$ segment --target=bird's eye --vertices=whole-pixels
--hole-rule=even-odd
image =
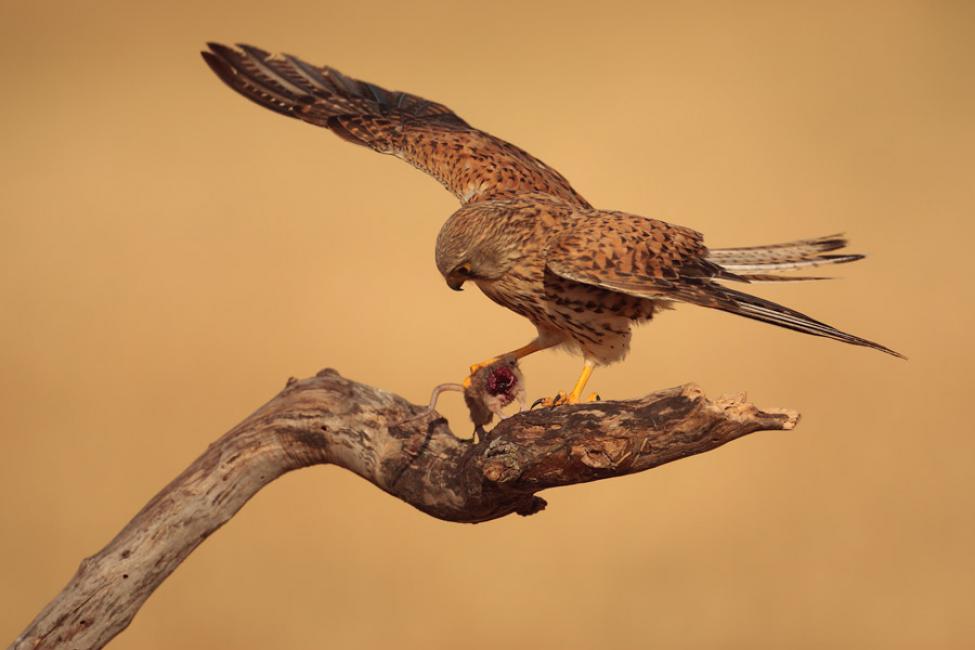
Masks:
[[[455,273],[464,276],[470,276],[472,273],[472,268],[470,263],[465,263],[455,268]]]

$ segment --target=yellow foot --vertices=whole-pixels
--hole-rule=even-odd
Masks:
[[[593,393],[587,398],[583,400],[578,396],[573,393],[568,394],[563,391],[559,391],[554,397],[548,398],[540,398],[533,403],[531,407],[532,411],[535,407],[550,408],[556,406],[568,404],[573,404],[585,402],[601,401],[601,397],[597,393]]]
[[[472,378],[476,373],[482,369],[490,366],[497,362],[500,358],[498,357],[493,357],[479,363],[472,364],[469,368],[469,375],[462,381],[464,388],[469,388],[472,383]]]
[[[569,395],[563,391],[559,391],[554,397],[548,398],[540,398],[533,402],[529,410],[534,410],[536,407],[549,408],[562,404],[570,403],[569,401]]]

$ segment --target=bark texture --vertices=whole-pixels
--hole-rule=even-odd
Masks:
[[[544,489],[634,473],[715,448],[757,430],[792,430],[799,416],[789,411],[763,411],[740,399],[708,400],[696,386],[689,385],[657,392],[638,400],[568,405],[522,413],[505,420],[476,442],[455,437],[442,416],[395,395],[343,378],[333,370],[323,370],[311,379],[291,380],[282,392],[214,443],[145,506],[103,550],[82,562],[74,578],[13,643],[10,648],[101,648],[129,624],[140,607],[169,574],[206,538],[227,521],[260,489],[289,470],[327,462],[346,468],[433,517],[456,522],[482,522],[514,513],[530,515],[544,508],[546,502],[535,494]]]

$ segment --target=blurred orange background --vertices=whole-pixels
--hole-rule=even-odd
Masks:
[[[7,2],[0,6],[0,69],[5,89],[0,111],[0,437],[0,641],[12,640],[71,577],[82,557],[98,551],[140,507],[218,436],[282,388],[286,379],[334,366],[347,376],[425,402],[433,384],[460,379],[469,363],[527,342],[534,329],[474,291],[449,292],[432,262],[435,234],[457,204],[438,184],[404,164],[257,107],[225,88],[198,57],[205,40],[250,42],[445,103],[473,124],[514,142],[561,170],[592,203],[694,226],[716,247],[767,243],[845,231],[868,260],[836,269],[843,280],[761,288],[757,292],[906,353],[910,362],[693,307],[679,308],[638,331],[627,362],[596,373],[591,386],[608,398],[625,398],[694,380],[713,397],[745,390],[758,405],[798,408],[804,417],[796,432],[759,433],[713,452],[640,475],[550,492],[545,513],[473,526],[434,521],[343,470],[319,467],[288,475],[264,490],[164,583],[113,647],[156,648],[961,648],[975,645],[975,442],[968,408],[975,303],[969,279],[975,203],[975,5],[959,2],[808,3],[638,3],[276,2]],[[524,362],[532,398],[570,387],[581,362],[559,353],[541,353]],[[444,408],[459,434],[471,430],[456,395]]]

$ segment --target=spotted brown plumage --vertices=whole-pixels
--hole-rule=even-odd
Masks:
[[[316,67],[290,55],[272,55],[255,47],[242,45],[237,49],[211,43],[202,57],[227,85],[252,101],[274,111],[331,130],[345,140],[399,157],[436,178],[459,199],[463,206],[446,221],[437,239],[436,262],[448,285],[457,290],[470,280],[491,300],[528,318],[537,327],[538,337],[525,346],[472,367],[472,371],[506,355],[516,358],[554,346],[564,346],[585,356],[584,371],[567,401],[577,401],[594,366],[620,361],[629,350],[631,325],[651,319],[657,311],[682,302],[717,309],[802,332],[901,355],[883,345],[849,334],[792,309],[725,286],[720,281],[744,282],[813,279],[778,275],[782,271],[855,261],[863,256],[831,253],[847,245],[841,235],[771,245],[708,250],[701,234],[691,229],[628,213],[594,209],[561,174],[521,149],[471,126],[444,105],[347,77],[329,66]]]
[[[329,129],[344,139],[402,159],[437,179],[464,204],[532,192],[542,192],[576,205],[588,207],[587,203],[558,172],[516,146],[470,126],[446,106],[405,92],[389,91],[376,85],[348,77],[328,66],[316,67],[290,55],[273,55],[256,47],[242,44],[236,49],[212,42],[202,55],[209,66],[227,85],[248,99],[273,111]]]

